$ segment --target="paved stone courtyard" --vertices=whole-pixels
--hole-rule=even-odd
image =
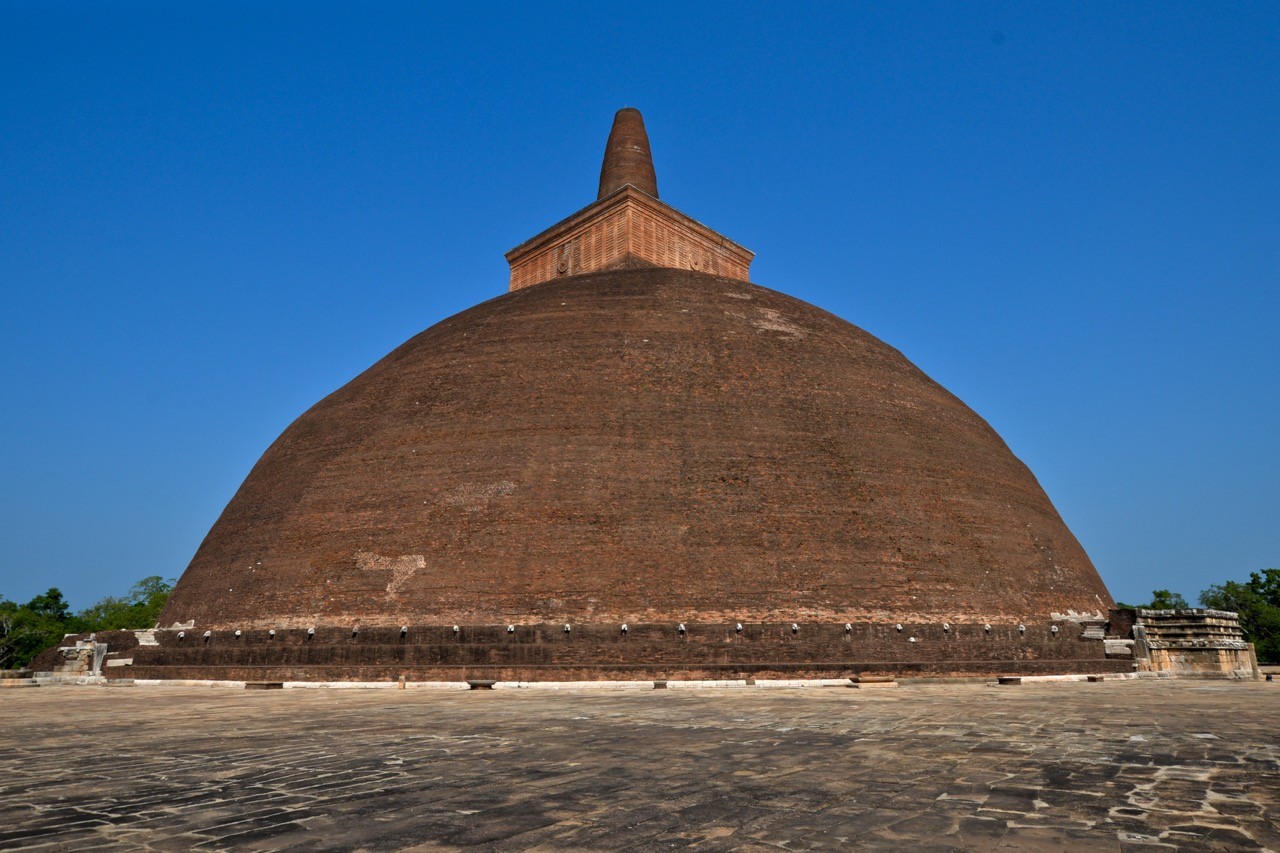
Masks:
[[[172,687],[48,687],[0,692],[0,849],[423,849],[721,849],[1100,850],[1280,850],[1280,683],[1131,681],[994,687],[970,683],[859,691],[846,688],[562,691],[316,690],[255,691]]]

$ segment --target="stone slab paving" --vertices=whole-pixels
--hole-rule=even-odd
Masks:
[[[869,691],[839,688],[573,691],[245,690],[180,687],[46,687],[0,693],[0,849],[261,850],[529,849],[738,850],[851,848],[921,850],[1280,850],[1280,684],[1158,681],[1019,685],[947,684]]]

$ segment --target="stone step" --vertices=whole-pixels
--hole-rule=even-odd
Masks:
[[[32,679],[41,686],[76,685],[101,685],[106,683],[107,679],[99,675],[70,675],[59,673],[52,673],[44,676],[38,674]]]

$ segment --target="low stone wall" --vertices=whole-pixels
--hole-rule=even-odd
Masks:
[[[684,679],[821,678],[861,675],[941,676],[1038,675],[1143,672],[1206,677],[1260,678],[1252,646],[1244,641],[1235,613],[1196,609],[1160,611],[1113,610],[1107,622],[1058,621],[1018,624],[863,623],[844,625],[821,623],[707,623],[627,625],[565,624],[359,627],[355,628],[115,631],[70,636],[35,659],[32,670],[79,675],[90,659],[89,647],[96,648],[101,675],[109,678],[281,681],[464,681],[470,679],[510,681],[566,681]]]
[[[134,648],[103,671],[107,677],[296,681],[458,680],[477,678],[511,681],[552,680],[723,678],[818,678],[868,674],[941,675],[1055,674],[1132,671],[1131,659],[1107,658],[1102,626],[1063,621],[1025,624],[745,624],[670,624],[604,625],[565,625],[467,626],[408,626],[349,629],[204,631],[194,629],[149,632],[148,643]]]

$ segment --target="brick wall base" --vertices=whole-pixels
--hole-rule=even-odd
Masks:
[[[381,680],[440,681],[483,679],[531,681],[846,677],[860,674],[939,675],[1068,674],[1132,671],[1132,660],[1108,658],[1096,625],[1088,637],[1082,625],[1062,622],[1030,625],[812,624],[717,624],[629,625],[625,634],[619,625],[563,625],[467,626],[413,626],[349,629],[209,631],[155,631],[156,645],[137,646],[110,654],[131,664],[110,666],[103,671],[110,678],[153,678],[273,681],[377,681]]]

